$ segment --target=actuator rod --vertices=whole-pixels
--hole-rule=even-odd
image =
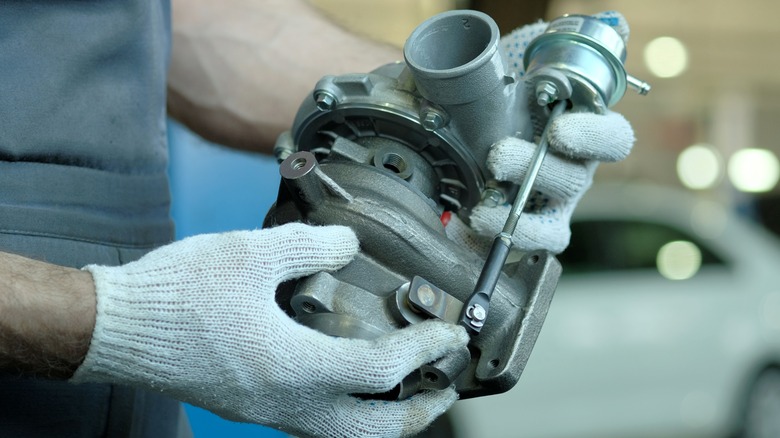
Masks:
[[[490,301],[505,263],[512,247],[512,238],[529,197],[548,149],[548,132],[553,120],[566,110],[567,101],[558,101],[554,106],[535,151],[506,221],[501,232],[495,236],[492,245],[477,281],[473,292],[463,306],[459,323],[473,334],[477,334],[483,326],[489,310]]]

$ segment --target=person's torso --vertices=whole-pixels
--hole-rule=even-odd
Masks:
[[[165,117],[165,85],[170,43],[170,5],[163,1],[86,0],[82,1],[5,1],[0,4],[0,173],[0,232],[65,238],[139,248],[153,247],[172,239],[172,225],[169,216],[169,192],[166,174],[167,160]]]
[[[165,119],[165,84],[170,41],[170,6],[167,0],[111,0],[49,1],[0,1],[0,249],[66,266],[81,267],[90,263],[116,265],[132,261],[146,252],[173,239],[173,227],[170,218]],[[55,436],[68,437],[131,436],[135,437],[186,436],[190,432],[177,401],[123,387],[100,384],[73,385],[66,382],[24,378],[0,372],[0,436]]]

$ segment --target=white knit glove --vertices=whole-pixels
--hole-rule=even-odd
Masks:
[[[588,113],[565,113],[554,120],[548,133],[549,152],[543,163],[534,185],[534,191],[521,217],[513,237],[513,243],[518,249],[527,250],[545,249],[557,254],[567,248],[570,238],[569,222],[575,207],[592,182],[593,176],[599,162],[613,162],[625,159],[634,144],[633,130],[627,120],[619,114],[609,111],[603,115]],[[481,204],[473,209],[470,218],[471,228],[454,216],[446,227],[448,237],[482,254],[486,253],[492,238],[501,231],[511,210],[511,204],[492,206]],[[496,179],[518,183],[522,181],[537,145],[514,137],[507,137],[493,145],[488,157],[487,166]],[[547,23],[540,22],[519,28],[501,39],[501,52],[508,65],[519,77],[523,76],[523,56],[528,43],[546,30]],[[613,27],[627,40],[629,31],[625,19],[617,12],[605,12],[595,16]]]
[[[161,393],[210,410],[230,420],[263,424],[300,436],[347,437],[390,437],[417,433],[448,408],[458,398],[453,388],[421,393],[403,401],[384,402],[365,400],[349,395],[388,392],[410,372],[468,343],[468,337],[461,327],[438,321],[423,322],[372,341],[330,337],[301,325],[289,318],[274,302],[275,289],[280,282],[324,270],[334,271],[350,261],[358,250],[358,240],[346,226],[314,227],[296,223],[270,229],[195,236],[155,250],[137,261],[120,267],[87,266],[94,279],[97,296],[97,319],[89,352],[71,382],[109,382],[129,385]]]

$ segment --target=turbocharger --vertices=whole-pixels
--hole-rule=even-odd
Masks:
[[[485,262],[484,257],[452,242],[445,235],[443,220],[454,213],[467,222],[470,210],[485,197],[510,199],[515,188],[492,180],[485,164],[491,144],[509,135],[533,141],[534,132],[530,108],[539,98],[535,90],[543,80],[557,87],[558,98],[581,99],[607,106],[626,88],[626,75],[621,65],[626,52],[607,55],[606,67],[598,70],[607,86],[582,80],[580,68],[540,69],[537,80],[520,81],[506,66],[499,52],[500,30],[491,18],[477,11],[465,10],[442,13],[422,23],[411,35],[404,46],[405,63],[384,65],[369,73],[326,76],[317,83],[311,96],[303,101],[290,131],[280,135],[275,148],[282,178],[277,201],[266,217],[264,227],[299,221],[319,225],[340,224],[353,229],[361,244],[361,251],[351,263],[335,273],[321,273],[280,286],[276,302],[300,323],[332,336],[371,339],[432,317],[458,323]],[[502,268],[492,295],[489,315],[471,314],[480,331],[462,351],[426,365],[407,377],[388,397],[402,399],[424,389],[441,389],[454,384],[463,399],[510,390],[520,377],[549,308],[561,269],[559,262],[546,251],[516,253]],[[538,45],[539,57],[548,67],[558,48],[554,43]]]

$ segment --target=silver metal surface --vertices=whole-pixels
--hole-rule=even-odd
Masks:
[[[651,89],[651,87],[648,83],[630,75],[627,75],[627,82],[630,87],[635,90],[638,94],[643,95],[647,95]]]
[[[623,65],[626,57],[626,49],[625,42],[615,29],[594,17],[582,15],[565,15],[551,21],[544,33],[529,44],[523,59],[527,79],[534,84],[539,104],[544,105],[551,103],[557,99],[569,99],[573,106],[601,113],[618,102],[623,96],[628,85],[637,88],[643,95],[649,91],[649,86],[627,75]],[[549,89],[556,89],[558,74],[563,74],[571,85],[571,95],[554,97]],[[539,84],[546,84],[543,88],[539,89]]]
[[[414,31],[404,47],[405,63],[388,64],[368,73],[324,77],[315,85],[313,93],[303,101],[290,132],[281,136],[275,147],[282,179],[277,201],[264,220],[266,228],[291,222],[349,225],[362,245],[354,260],[336,273],[321,273],[281,285],[276,294],[280,307],[300,322],[329,335],[371,339],[432,317],[457,323],[484,264],[483,257],[447,239],[441,220],[442,213],[456,214],[467,222],[471,208],[484,199],[497,205],[510,198],[517,188],[491,180],[486,164],[488,152],[495,142],[510,135],[531,141],[534,135],[525,84],[510,72],[498,52],[499,30],[491,18],[477,11],[452,11],[432,17]],[[497,267],[495,286],[489,309],[482,304],[467,309],[482,331],[462,351],[426,365],[409,375],[391,396],[402,399],[423,389],[440,389],[454,384],[463,399],[510,390],[519,379],[546,316],[561,268],[553,256],[543,251],[522,253],[514,262]],[[540,87],[553,101],[576,95],[567,75],[551,72]]]
[[[323,111],[327,111],[332,109],[336,105],[336,100],[334,96],[329,93],[322,91],[320,91],[315,94],[316,105],[319,110]]]
[[[276,296],[280,306],[304,324],[330,335],[370,339],[431,317],[410,306],[404,296],[413,277],[418,276],[445,293],[441,314],[447,319],[455,319],[460,309],[458,302],[466,299],[483,263],[481,257],[446,238],[437,207],[413,185],[387,170],[338,155],[309,169],[311,152],[301,151],[290,156],[281,165],[286,175],[275,208],[267,215],[265,227],[296,221],[318,224],[338,224],[350,226],[361,241],[361,252],[349,265],[335,273],[320,273],[297,282],[283,285]],[[471,341],[470,349],[473,353],[464,368],[440,370],[456,387],[464,398],[505,391],[512,387],[521,374],[550,303],[561,267],[549,253],[536,252],[536,263],[521,261],[506,266],[497,286],[491,309],[491,319],[485,322],[484,333]],[[422,377],[406,381],[398,397],[411,394],[430,384]],[[336,186],[330,185],[321,175],[327,176]]]
[[[410,286],[408,298],[413,308],[424,313],[430,317],[432,317],[453,323],[457,323],[460,314],[464,303],[420,277],[414,277]]]
[[[469,323],[472,327],[476,328],[480,328],[484,326],[484,322],[487,316],[487,312],[485,308],[478,304],[472,304],[466,311],[466,315],[469,319]]]

